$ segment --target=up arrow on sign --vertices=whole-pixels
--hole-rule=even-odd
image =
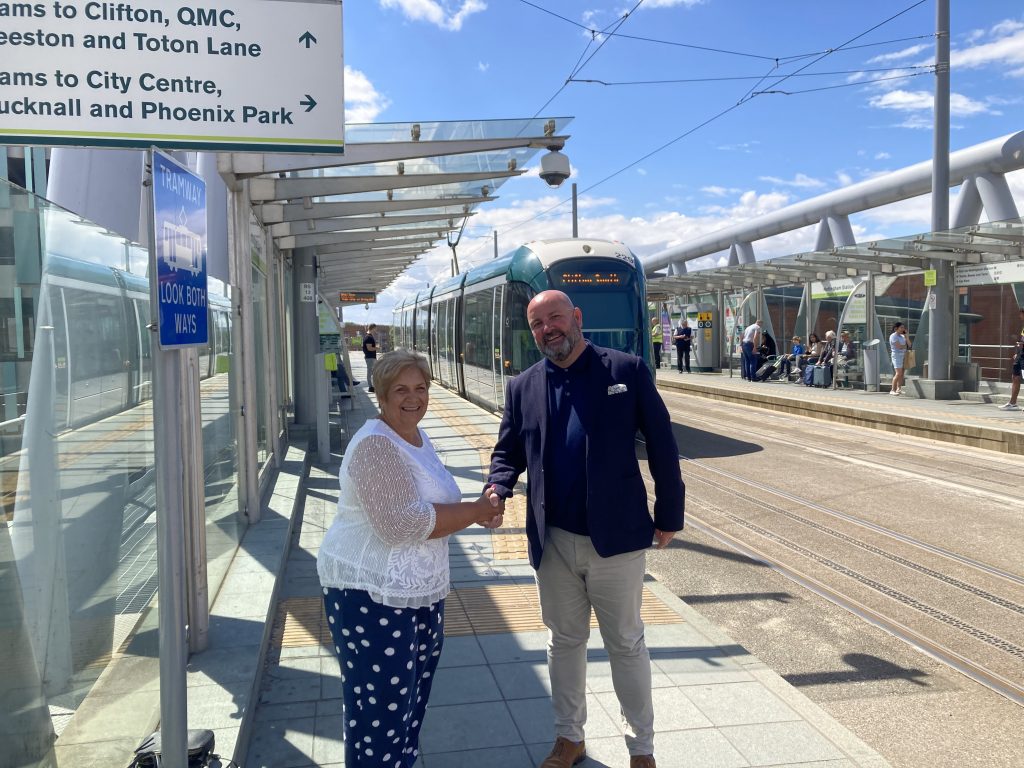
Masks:
[[[311,45],[317,43],[317,39],[307,30],[304,34],[299,37],[299,42],[304,42],[307,49],[311,47]]]

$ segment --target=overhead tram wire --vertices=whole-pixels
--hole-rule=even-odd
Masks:
[[[915,72],[889,77],[884,77],[867,80],[790,91],[786,90],[773,88],[769,90],[755,92],[755,95],[793,95],[867,85],[878,82],[902,79],[934,73],[935,69],[934,65],[929,65],[924,69],[927,71]]]
[[[592,37],[574,66],[569,75],[556,91],[535,113],[530,120],[535,119],[568,85],[572,81],[572,77],[576,74],[591,60],[610,37],[610,33],[605,31],[587,30],[592,32]],[[606,30],[614,24],[614,31],[621,27],[630,16],[645,0],[638,0],[631,10],[604,29]],[[596,34],[606,35],[604,39],[591,56],[584,61],[580,63],[595,38]]]
[[[830,55],[844,49],[851,43],[863,37],[923,4],[929,0],[919,0],[907,7],[836,47],[825,51],[811,61],[789,74],[783,76],[761,92],[770,91],[786,80],[805,70]],[[743,98],[747,100],[754,97],[753,91]]]
[[[660,39],[618,32],[609,32],[588,26],[557,13],[528,0],[519,0],[521,3],[566,22],[594,36],[599,34],[624,39],[722,54],[782,63],[788,63],[834,51],[835,49],[783,56],[772,56],[755,53]],[[934,38],[934,33],[923,34],[867,43],[855,46],[845,46],[842,50],[850,50]]]
[[[752,76],[727,76],[677,79],[630,81],[605,81],[597,79],[583,79],[573,78],[573,82],[606,86],[658,85],[669,84],[684,84],[714,82],[750,80],[761,80],[764,76],[750,75]],[[934,65],[907,65],[865,69],[794,73],[792,77],[814,77],[836,75],[864,74],[874,72],[888,72],[906,70],[923,70],[934,71]],[[860,82],[873,82],[869,80]]]
[[[592,190],[690,135],[726,115],[753,98],[749,90],[742,99],[634,161],[585,188],[576,194],[582,194]],[[853,48],[850,44],[904,14],[923,4],[927,0],[920,0],[850,39],[838,47],[828,49],[816,58],[796,71],[780,78],[772,87],[798,74],[827,56],[839,51]],[[566,199],[525,220],[503,230],[503,234],[514,230],[534,221],[563,206],[572,199]],[[534,5],[526,0],[519,0],[529,5]],[[855,85],[864,85],[862,81]],[[933,35],[921,36],[924,37],[933,37]]]

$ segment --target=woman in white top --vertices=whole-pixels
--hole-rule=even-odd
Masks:
[[[889,344],[891,352],[891,358],[894,369],[890,395],[898,396],[902,394],[905,375],[904,361],[908,344],[905,325],[896,321],[889,339]]]
[[[419,732],[443,642],[444,599],[449,591],[448,535],[476,523],[492,528],[500,525],[504,502],[490,490],[474,502],[460,502],[461,494],[452,475],[443,467],[426,434],[418,426],[428,407],[429,367],[423,355],[399,349],[378,360],[372,376],[381,411],[380,419],[371,419],[352,437],[341,466],[338,513],[323,541],[316,560],[327,616],[342,675],[344,715],[345,765],[409,768],[417,761]]]

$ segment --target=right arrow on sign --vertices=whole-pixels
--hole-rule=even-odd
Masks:
[[[306,93],[306,100],[300,101],[299,104],[307,107],[305,111],[310,112],[317,104],[313,97]]]

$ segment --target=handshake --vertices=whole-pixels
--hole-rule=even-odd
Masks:
[[[476,503],[480,509],[475,522],[483,527],[493,529],[502,526],[505,502],[499,495],[494,485],[487,487]]]

